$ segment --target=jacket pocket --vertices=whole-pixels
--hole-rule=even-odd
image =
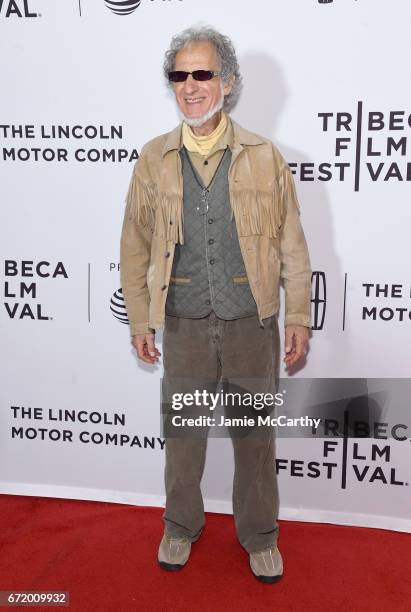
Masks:
[[[239,239],[244,262],[247,280],[251,286],[252,286],[259,282],[260,270],[259,260],[260,258],[260,247],[261,237],[257,235],[249,235],[245,236],[240,236]]]
[[[281,266],[281,262],[275,249],[271,244],[266,251],[266,248],[262,254],[262,261],[264,261],[264,265],[262,266],[261,281],[261,305],[262,307],[278,303],[279,295],[280,276]]]
[[[247,276],[233,276],[232,279],[234,284],[249,284],[249,281]]]

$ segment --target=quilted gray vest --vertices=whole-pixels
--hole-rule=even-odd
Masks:
[[[220,318],[229,320],[257,314],[257,308],[249,285],[241,252],[234,218],[230,219],[231,210],[229,196],[228,172],[231,159],[231,150],[227,147],[211,183],[207,190],[192,164],[184,146],[180,152],[182,164],[183,184],[184,245],[176,244],[169,287],[165,307],[165,314],[190,318],[202,318],[213,310]]]

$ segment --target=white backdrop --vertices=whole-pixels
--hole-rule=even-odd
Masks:
[[[306,367],[297,374],[302,378],[407,378],[410,374],[410,197],[411,163],[408,152],[411,88],[408,75],[410,6],[408,0],[397,0],[394,6],[384,0],[335,0],[327,4],[314,0],[256,0],[252,3],[229,0],[144,0],[128,15],[117,15],[108,0],[4,0],[0,5],[0,152],[2,335],[0,459],[0,492],[163,506],[164,454],[159,422],[161,364],[155,368],[138,363],[129,343],[129,331],[119,289],[119,243],[125,196],[135,156],[147,140],[174,127],[179,122],[175,104],[162,79],[163,56],[172,35],[193,24],[207,22],[231,37],[236,47],[244,80],[242,97],[232,116],[243,126],[272,139],[293,169],[312,263],[314,330]],[[372,526],[411,531],[409,429],[404,429],[406,440],[340,440],[332,452],[333,467],[327,469],[324,440],[279,439],[278,446],[281,518]],[[229,439],[210,439],[203,489],[207,510],[231,512],[232,449]],[[59,411],[69,410],[77,417],[75,422],[60,420]],[[318,477],[310,475],[310,461],[320,463]],[[387,449],[382,457],[376,457],[372,445]],[[58,133],[59,126],[69,131],[67,136]],[[157,333],[160,351],[162,333]]]

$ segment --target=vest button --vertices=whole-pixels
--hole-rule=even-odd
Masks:
[[[213,223],[213,219],[209,218],[211,219],[208,219],[208,223],[211,224]]]
[[[208,300],[205,300],[205,302],[207,305],[211,304],[211,300],[210,299],[206,299]]]
[[[208,161],[206,159],[204,162],[204,165],[208,165]]]
[[[173,223],[173,222],[171,219],[169,223],[171,226]]]
[[[165,254],[165,256],[166,258],[170,256],[170,252],[167,251]]]
[[[165,290],[167,287],[167,285],[163,285],[161,288],[161,290]]]
[[[215,262],[215,260],[214,259],[210,259],[209,262],[210,264],[214,264]]]
[[[214,239],[209,239],[208,243],[210,244],[210,245],[214,243]]]

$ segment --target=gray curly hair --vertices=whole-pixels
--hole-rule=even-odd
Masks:
[[[214,45],[221,63],[222,79],[224,83],[228,83],[231,76],[235,76],[235,80],[231,91],[224,99],[224,109],[227,113],[234,107],[238,100],[242,85],[242,80],[234,46],[231,40],[226,36],[220,33],[211,26],[195,26],[186,29],[173,37],[170,44],[170,48],[166,52],[163,67],[163,72],[168,85],[172,89],[172,84],[168,79],[168,73],[175,69],[175,59],[178,52],[183,48],[194,42],[203,41],[207,41]]]

